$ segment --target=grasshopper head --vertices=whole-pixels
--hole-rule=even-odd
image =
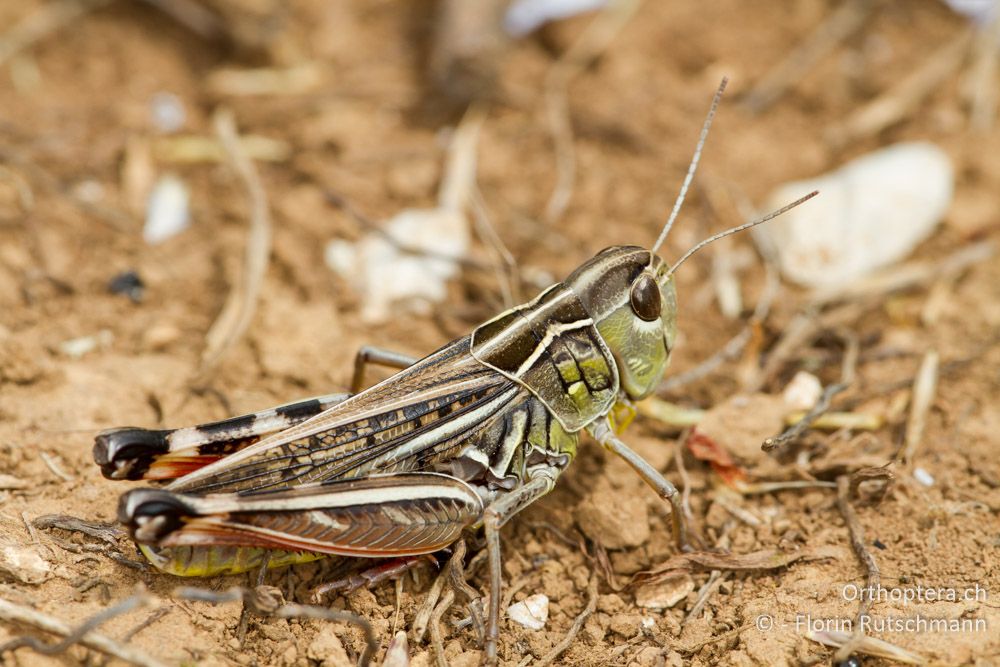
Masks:
[[[629,397],[637,400],[648,396],[662,379],[676,338],[676,299],[675,282],[667,264],[647,249],[635,246],[616,246],[605,249],[570,275],[565,282],[580,298],[616,360],[622,388]]]

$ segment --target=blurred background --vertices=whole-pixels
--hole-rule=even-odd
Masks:
[[[828,659],[832,650],[788,627],[765,634],[748,625],[759,610],[853,616],[838,586],[864,577],[829,487],[761,494],[742,485],[769,480],[825,481],[889,463],[897,479],[882,503],[857,508],[887,581],[1000,584],[995,552],[1000,494],[997,331],[1000,326],[1000,135],[997,120],[1000,15],[995,2],[842,0],[641,2],[298,0],[9,0],[0,5],[0,524],[0,595],[77,622],[141,582],[165,596],[174,583],[87,553],[84,537],[35,535],[30,521],[52,511],[111,521],[120,487],[101,479],[89,456],[94,431],[124,424],[179,427],[346,388],[358,346],[371,343],[421,357],[515,303],[526,301],[609,244],[651,245],[673,205],[714,92],[725,75],[728,85],[693,187],[661,254],[671,261],[704,237],[780,206],[817,187],[821,196],[757,231],[720,241],[694,257],[678,274],[680,336],[668,380],[630,435],[637,449],[680,485],[676,457],[686,458],[692,510],[711,542],[734,551],[827,549],[826,558],[760,574],[692,572],[639,595],[626,583],[670,557],[669,512],[627,470],[588,447],[556,493],[510,526],[505,549],[513,602],[544,593],[550,619],[540,632],[506,622],[500,643],[504,664],[531,665],[551,651],[586,607],[589,572],[601,571],[601,591],[582,631],[556,664],[789,664]],[[176,606],[130,640],[172,664],[332,664],[361,648],[360,635],[343,626],[254,620],[243,649],[232,641],[238,609]],[[987,664],[1000,653],[997,635],[889,634],[884,639],[947,664]],[[386,643],[394,626],[408,627],[427,581],[407,583],[398,622],[391,585],[337,602],[370,616]],[[758,445],[822,400],[843,420],[798,435],[786,458],[766,456]],[[445,624],[445,653],[453,666],[477,663],[474,633]],[[275,576],[291,591],[322,579],[322,564]],[[936,615],[974,614],[1000,626],[995,607],[936,606]],[[107,626],[118,637],[144,618],[137,613]],[[410,642],[414,666],[435,660],[427,646]],[[696,425],[711,447],[692,446],[686,430]],[[576,542],[599,545],[595,561]],[[17,633],[0,623],[0,640]]]

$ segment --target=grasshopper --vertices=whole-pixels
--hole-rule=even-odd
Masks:
[[[486,664],[496,663],[501,594],[501,527],[520,511],[549,492],[575,456],[582,432],[622,459],[671,506],[673,535],[680,549],[692,550],[698,543],[686,524],[676,488],[620,439],[614,417],[654,391],[665,372],[677,334],[675,271],[688,258],[710,241],[766,221],[809,198],[812,194],[767,216],[703,240],[670,266],[657,255],[692,180],[725,80],[715,95],[680,193],[668,221],[653,247],[621,246],[607,248],[528,303],[501,314],[419,361],[366,347],[359,353],[354,376],[355,393],[330,395],[216,423],[170,431],[123,428],[98,434],[93,452],[106,477],[117,479],[174,480],[164,487],[134,489],[122,495],[117,516],[157,568],[177,575],[218,575],[303,562],[329,555],[409,562],[451,546],[467,532],[482,529],[487,547],[490,598],[484,641]],[[366,364],[373,362],[402,367],[399,373],[361,392]]]

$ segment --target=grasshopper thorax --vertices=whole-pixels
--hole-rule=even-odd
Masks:
[[[667,264],[647,249],[635,246],[613,246],[602,251],[571,274],[564,282],[579,298],[611,352],[619,372],[621,388],[629,398],[637,400],[648,396],[662,379],[676,336],[676,299],[675,282]]]

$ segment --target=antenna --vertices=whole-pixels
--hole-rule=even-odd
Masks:
[[[681,188],[669,217],[659,236],[650,251],[651,255],[650,260],[655,255],[667,236],[677,217],[697,168],[707,137],[710,128],[723,93],[728,83],[728,77],[723,77],[713,99],[710,109],[704,122],[694,154]]]
[[[759,219],[737,226],[716,234],[700,242],[689,250],[675,263],[670,267],[665,276],[671,276],[677,269],[682,264],[690,257],[703,247],[717,240],[730,235],[750,228],[769,221],[798,206],[819,194],[819,190],[815,190],[810,193],[791,203]]]

